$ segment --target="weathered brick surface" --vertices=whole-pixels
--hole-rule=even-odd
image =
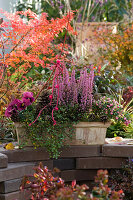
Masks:
[[[36,149],[28,147],[29,148],[14,150],[9,150],[11,151],[7,150],[3,151],[3,155],[4,154],[8,156],[8,162],[11,163],[9,162],[13,163],[18,162],[34,161],[47,160],[49,159],[49,157],[48,153],[47,153],[45,148],[40,148]]]
[[[126,159],[122,158],[115,158],[99,157],[93,157],[91,158],[77,158],[76,161],[76,168],[79,169],[106,169],[117,168],[121,168],[123,164],[127,163],[126,162]]]
[[[94,180],[94,176],[96,176],[97,170],[67,170],[63,171],[60,173],[61,177],[62,178],[67,182],[74,180],[78,181],[87,180],[87,181]]]
[[[0,168],[6,168],[8,164],[8,157],[5,155],[1,153],[0,154]]]
[[[11,163],[7,165],[9,166],[8,167],[3,169],[0,169],[0,182],[6,181],[8,180],[20,178],[24,176],[25,175],[29,174],[33,174],[33,171],[34,163]]]
[[[66,170],[75,169],[75,159],[56,159],[58,160],[53,160],[53,167],[55,167],[61,170]]]
[[[6,155],[0,155],[0,200],[22,200],[29,199],[24,196],[28,193],[21,193],[18,191],[19,189],[21,178],[25,175],[33,174],[34,170],[33,171],[34,166],[39,164],[39,162],[42,162],[44,166],[48,166],[49,169],[53,169],[55,167],[59,168],[61,171],[59,175],[61,177],[67,182],[71,181],[76,179],[79,183],[85,183],[86,180],[89,183],[93,181],[98,169],[109,169],[107,170],[117,169],[121,168],[123,164],[125,164],[128,157],[133,157],[133,145],[129,146],[130,145],[111,145],[107,144],[102,147],[98,145],[85,145],[81,146],[81,145],[76,146],[64,147],[61,154],[60,158],[56,160],[49,159],[48,153],[47,153],[45,148],[34,149],[29,147],[24,149],[18,150],[2,150],[1,153]],[[8,166],[6,165],[9,161]]]
[[[0,193],[4,194],[16,191],[20,191],[19,190],[21,183],[22,179],[20,178],[21,179],[16,179],[3,182],[0,182]]]
[[[96,156],[100,156],[100,146],[98,145],[84,145],[82,146],[78,145],[76,146],[72,146],[63,148],[62,151],[60,158],[61,157],[65,158],[80,157],[87,157]]]
[[[44,165],[42,166],[47,166],[48,168],[48,169],[52,170],[53,168],[53,160],[48,160],[44,161],[37,161],[35,162],[35,166],[38,166],[40,162]]]
[[[133,145],[116,145],[118,144],[114,145],[116,144],[110,145],[112,144],[106,144],[108,145],[103,145],[102,150],[102,154],[103,156],[112,157],[128,157],[126,158],[130,157],[133,157]]]
[[[6,194],[0,194],[0,200],[25,200],[29,199],[30,193],[27,191],[19,192],[21,191],[17,191],[15,192],[14,192]]]

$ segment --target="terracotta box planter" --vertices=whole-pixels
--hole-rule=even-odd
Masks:
[[[110,124],[109,122],[104,124],[105,123],[99,122],[79,122],[78,124],[74,125],[75,129],[75,133],[73,138],[72,141],[68,140],[64,143],[66,144],[73,145],[101,145],[105,143],[106,131]],[[27,140],[25,128],[21,123],[15,123],[16,130],[18,142],[19,144],[23,144],[26,142],[25,146],[33,146],[30,140],[29,139]]]
[[[75,134],[74,139],[69,143],[72,145],[101,145],[105,143],[106,131],[107,129],[110,125],[110,123],[108,122],[104,124],[105,123],[99,122],[79,122],[78,124],[74,125],[75,127]]]

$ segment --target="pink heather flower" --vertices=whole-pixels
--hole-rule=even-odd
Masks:
[[[124,117],[124,120],[126,120],[126,117]]]
[[[84,110],[87,104],[87,100],[89,88],[88,89],[89,84],[88,79],[87,69],[86,68],[83,72],[83,75],[79,78],[82,80],[81,84],[82,82],[81,89],[82,87],[81,100],[81,105]]]
[[[94,73],[93,71],[89,74],[88,72],[87,74],[87,69],[82,70],[80,73],[80,78],[77,80],[76,81],[75,74],[75,69],[72,70],[71,76],[69,76],[69,72],[67,68],[64,65],[63,67],[63,76],[60,75],[59,78],[59,104],[69,104],[73,106],[79,103],[79,105],[83,110],[87,107],[85,106],[89,106],[91,107],[92,103],[93,89],[93,85]],[[58,94],[58,90],[56,88],[56,95]],[[57,84],[56,82],[55,86]]]
[[[88,90],[89,88],[88,92],[89,90],[89,96],[90,106],[92,109],[92,102],[93,94],[92,96],[93,91],[94,79],[94,71],[92,67],[91,67],[89,76],[88,77],[88,88],[89,86]]]
[[[23,104],[24,102],[26,106],[28,106],[32,104],[34,100],[33,93],[31,92],[24,92],[22,98]]]
[[[71,74],[70,85],[71,90],[69,91],[71,91],[70,96],[73,101],[70,103],[73,105],[76,103],[78,103],[77,90],[77,85],[75,77],[75,70],[73,69]]]
[[[116,116],[117,121],[118,119],[118,117]]]

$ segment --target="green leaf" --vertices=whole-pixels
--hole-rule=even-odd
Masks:
[[[108,63],[107,63],[103,65],[101,69],[102,72],[108,65]]]

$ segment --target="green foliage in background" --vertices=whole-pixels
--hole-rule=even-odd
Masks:
[[[121,21],[126,18],[126,20],[131,21],[132,15],[132,0],[97,0],[99,1],[91,0],[83,0],[85,1],[77,0],[67,0],[69,1],[63,0],[59,0],[61,1],[55,0],[41,0],[40,8],[39,8],[35,5],[39,5],[39,1],[32,0],[32,3],[27,3],[30,1],[26,0],[22,0],[24,1],[19,1],[17,7],[16,7],[18,11],[21,11],[26,9],[30,9],[35,12],[39,14],[40,12],[44,12],[48,13],[49,17],[49,19],[59,17],[61,16],[70,10],[77,10],[76,19],[76,21],[80,22],[89,21],[106,21],[110,22],[117,21]]]

